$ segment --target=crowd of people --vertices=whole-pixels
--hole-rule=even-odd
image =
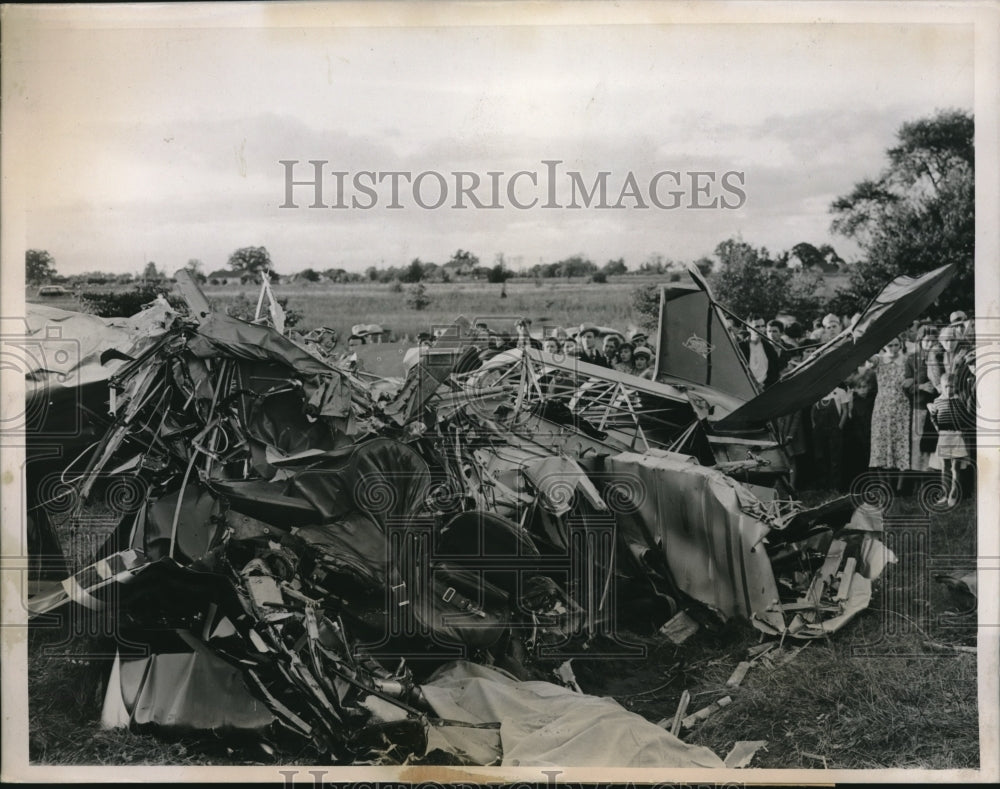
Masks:
[[[543,332],[532,333],[530,319],[520,319],[515,324],[513,332],[493,330],[484,323],[475,324],[469,331],[468,343],[480,348],[479,360],[482,364],[497,355],[510,350],[530,347],[552,355],[558,359],[572,359],[643,378],[652,380],[654,369],[654,350],[645,331],[637,329],[627,332],[603,329],[587,324],[569,329],[559,326],[550,328]],[[423,334],[418,338],[421,344],[429,346],[435,339],[429,334]]]
[[[961,495],[960,477],[975,456],[975,325],[964,312],[955,311],[943,327],[926,320],[917,321],[812,406],[778,420],[779,436],[792,462],[791,486],[798,489],[821,488],[848,492],[856,479],[867,471],[893,472],[891,482],[900,493],[929,474],[941,474],[941,502],[953,505]],[[508,350],[531,347],[562,359],[569,358],[646,379],[653,379],[655,350],[644,330],[624,332],[585,324],[568,330],[560,326],[532,333],[530,319],[517,320],[513,332],[493,330],[483,322],[470,327],[467,341],[479,351],[473,368]],[[728,323],[751,374],[764,391],[814,351],[832,341],[857,322],[859,315],[841,316],[830,313],[804,326],[796,321],[752,315],[746,321],[732,320]],[[365,338],[351,335],[343,363],[358,365],[356,350]],[[435,344],[437,338],[427,332],[417,339],[421,348]]]
[[[928,321],[917,321],[810,408],[779,420],[780,437],[793,461],[792,483],[795,488],[832,488],[847,492],[858,475],[870,470],[885,472],[886,482],[902,493],[928,475],[941,473],[940,503],[954,506],[961,494],[960,475],[975,456],[975,323],[962,310],[950,314],[948,324],[941,327]],[[737,329],[740,346],[751,374],[765,390],[787,370],[802,362],[805,356],[830,341],[856,322],[858,316],[845,317],[830,314],[816,320],[808,333],[797,323],[753,316]]]

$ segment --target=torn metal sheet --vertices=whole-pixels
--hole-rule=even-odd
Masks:
[[[737,483],[718,471],[680,461],[662,453],[637,454],[623,453],[606,459],[605,468],[609,478],[630,479],[633,486],[633,511],[619,513],[617,519],[622,538],[639,549],[662,554],[678,587],[686,594],[726,617],[741,616],[770,629],[783,630],[784,621],[780,613],[772,610],[773,603],[778,600],[778,592],[764,543],[770,528],[759,519],[745,514],[739,505]]]

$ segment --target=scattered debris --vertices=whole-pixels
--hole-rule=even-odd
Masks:
[[[724,760],[724,764],[726,768],[734,769],[745,768],[750,764],[757,751],[766,747],[768,741],[760,740],[754,741],[737,741]]]
[[[660,628],[659,632],[670,640],[673,644],[678,645],[682,644],[699,629],[698,623],[689,616],[686,611],[681,611],[672,618]]]
[[[729,696],[725,696],[712,703],[685,717],[681,722],[682,729],[690,729],[697,723],[704,720],[730,704],[733,699]]]
[[[631,617],[679,645],[704,621],[743,618],[767,635],[808,639],[830,635],[869,604],[872,580],[895,558],[875,536],[882,529],[878,512],[856,510],[848,496],[812,509],[776,493],[787,486],[788,460],[768,420],[798,408],[841,368],[854,367],[947,284],[944,269],[897,286],[889,301],[876,301],[858,324],[869,328],[811,359],[766,393],[758,393],[708,287],[696,273],[694,287],[665,291],[656,379],[651,381],[528,348],[484,359],[458,329],[441,335],[455,352],[415,354],[404,378],[380,378],[333,354],[336,336],[282,334],[283,316],[265,280],[253,324],[215,313],[190,277],[178,280],[190,310],[179,316],[163,302],[127,321],[107,322],[47,308],[32,308],[29,325],[41,337],[53,323],[86,335],[81,354],[29,371],[29,402],[37,416],[28,440],[27,490],[31,552],[54,545],[50,575],[35,574],[32,617],[72,604],[103,612],[120,643],[105,698],[103,725],[250,735],[273,751],[309,749],[334,764],[613,764],[625,766],[722,766],[714,753],[678,741],[676,734],[731,703],[729,695],[688,716],[686,690],[668,732],[610,701],[581,694],[568,659],[574,654],[594,654]],[[99,549],[84,558],[63,554],[49,518],[55,502],[74,525],[97,501],[117,514]],[[677,327],[694,309],[710,318],[711,353],[690,354]],[[55,431],[70,414],[83,414],[87,429]],[[738,687],[751,662],[744,660],[727,684]],[[773,644],[756,648],[750,658],[771,661]],[[795,658],[801,647],[777,656],[776,666]]]

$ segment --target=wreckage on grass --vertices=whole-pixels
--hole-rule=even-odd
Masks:
[[[831,633],[868,605],[872,581],[892,557],[878,539],[880,513],[845,498],[808,510],[789,497],[779,440],[768,422],[814,395],[810,368],[822,381],[845,374],[934,299],[950,273],[943,270],[907,284],[890,300],[874,303],[852,335],[841,337],[776,385],[780,406],[755,389],[707,287],[664,293],[656,381],[647,381],[528,349],[475,369],[470,353],[442,364],[429,354],[398,383],[361,378],[273,329],[216,314],[186,282],[189,317],[163,313],[103,342],[116,352],[80,355],[75,371],[86,384],[74,392],[47,387],[48,366],[31,371],[47,409],[29,444],[28,481],[30,529],[50,549],[58,538],[47,517],[49,504],[71,500],[78,515],[98,490],[128,489],[104,501],[128,502],[93,563],[40,589],[28,604],[35,617],[70,605],[102,610],[113,620],[118,648],[105,701],[105,723],[176,731],[243,732],[338,763],[413,763],[721,766],[719,759],[606,700],[579,694],[569,660],[637,653],[626,632],[657,627],[684,609],[706,620],[742,617],[767,634],[807,639]],[[65,412],[56,400],[73,396],[91,414],[87,429],[58,440],[69,463],[46,459],[45,433]],[[43,322],[96,319],[49,313]],[[699,358],[679,362],[681,347]]]

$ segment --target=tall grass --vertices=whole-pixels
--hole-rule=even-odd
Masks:
[[[427,308],[417,311],[407,307],[408,288],[393,293],[388,284],[324,284],[308,288],[299,285],[275,286],[276,295],[289,297],[288,306],[302,314],[301,328],[330,327],[344,337],[352,325],[363,323],[379,323],[399,337],[413,337],[431,327],[450,324],[459,314],[469,319],[483,318],[494,329],[511,331],[516,317],[528,317],[536,323],[547,318],[549,325],[571,326],[586,322],[615,327],[624,331],[634,324],[638,326],[638,316],[631,308],[631,292],[639,284],[634,278],[599,285],[585,282],[544,282],[537,288],[531,281],[506,283],[507,298],[501,298],[501,285],[481,283],[427,284],[427,294],[432,300]],[[253,297],[257,291],[248,286],[239,290],[206,287],[206,294],[223,307],[241,292]]]

